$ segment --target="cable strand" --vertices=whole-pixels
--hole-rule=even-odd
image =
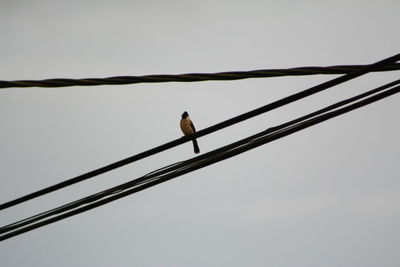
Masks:
[[[242,114],[219,123],[199,131],[191,136],[187,136],[171,141],[167,143],[143,152],[113,163],[95,170],[91,171],[54,185],[29,194],[7,202],[0,205],[0,210],[19,204],[43,195],[91,178],[104,173],[123,166],[153,155],[192,140],[192,138],[198,138],[251,118],[288,104],[328,89],[334,86],[345,82],[365,74],[393,63],[400,60],[400,54],[398,54],[377,62],[373,64],[364,66],[361,68],[308,89],[294,94],[248,112]]]
[[[232,144],[186,161],[170,165],[137,179],[124,184],[123,185],[127,190],[120,193],[115,193],[114,187],[110,191],[111,196],[105,199],[98,198],[94,199],[86,198],[71,203],[80,202],[80,206],[88,203],[90,204],[75,210],[70,211],[55,218],[51,218],[45,221],[18,230],[17,228],[27,225],[26,220],[22,220],[23,223],[16,227],[12,227],[0,232],[3,233],[16,229],[16,231],[11,233],[0,236],[0,240],[7,239],[15,234],[22,233],[26,230],[42,226],[96,207],[130,194],[140,191],[149,187],[192,171],[231,157],[272,141],[286,136],[298,131],[366,105],[394,94],[400,92],[400,85],[387,91],[386,89],[398,84],[399,80],[337,103],[320,110],[294,120],[275,127],[266,130],[249,138],[246,138]],[[61,213],[59,212],[45,216],[40,219]],[[96,203],[90,203],[96,200],[100,200]],[[302,117],[304,121],[299,121]],[[136,182],[140,179],[141,183]],[[355,103],[348,105],[354,101]],[[96,193],[94,196],[100,195]],[[29,223],[37,221],[35,220]]]
[[[317,67],[303,67],[284,69],[267,69],[247,71],[238,71],[211,73],[192,73],[172,75],[155,75],[133,76],[119,76],[103,78],[91,78],[75,79],[61,78],[38,80],[24,80],[8,81],[0,80],[0,89],[3,88],[45,87],[47,88],[54,87],[83,86],[114,85],[122,85],[142,83],[186,82],[215,81],[223,81],[256,78],[265,78],[289,76],[340,74],[346,74],[365,67],[365,65],[338,65],[340,66]],[[389,65],[380,67],[374,70],[379,72],[400,70],[400,64],[394,63]]]

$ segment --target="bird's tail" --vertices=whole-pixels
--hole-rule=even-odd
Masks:
[[[194,151],[197,155],[200,151],[200,150],[196,139],[193,139],[192,141],[193,143]]]

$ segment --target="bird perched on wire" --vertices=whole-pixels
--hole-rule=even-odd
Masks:
[[[181,129],[185,136],[188,136],[193,134],[197,131],[196,130],[192,121],[190,120],[188,112],[185,111],[182,115],[181,122],[180,120],[180,125]],[[195,154],[196,153],[197,155],[200,151],[197,141],[194,137],[192,140]]]

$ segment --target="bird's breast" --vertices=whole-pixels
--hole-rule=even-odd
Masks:
[[[180,122],[180,126],[182,131],[184,134],[185,135],[189,135],[194,133],[193,128],[192,130],[190,123],[191,125],[191,123],[190,119],[186,118],[187,119],[182,119]]]

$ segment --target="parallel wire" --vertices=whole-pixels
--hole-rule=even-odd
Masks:
[[[0,228],[0,234],[7,232],[46,218],[46,217],[53,216],[88,203],[98,200],[112,194],[115,194],[132,187],[138,186],[148,182],[158,176],[173,172],[185,165],[192,164],[202,160],[206,160],[210,157],[241,146],[253,141],[265,135],[280,131],[286,128],[302,122],[306,120],[331,111],[372,95],[378,93],[394,86],[400,84],[400,79],[385,85],[339,102],[317,111],[271,128],[215,150],[185,161],[176,163],[170,165],[152,172],[140,178],[122,184],[89,196],[67,204],[56,208],[16,222]]]
[[[400,86],[385,90],[400,82],[396,81],[389,84],[340,102],[287,123],[266,130],[250,137],[208,153],[183,162],[174,164],[156,171],[137,179],[124,184],[125,189],[118,186],[93,195],[92,196],[97,196],[102,193],[107,192],[104,196],[108,196],[108,198],[91,200],[87,201],[91,196],[72,203],[81,202],[80,205],[88,203],[88,205],[72,210],[66,209],[66,213],[23,227],[28,224],[24,219],[22,224],[18,225],[18,222],[7,229],[8,226],[2,227],[0,233],[6,233],[0,236],[0,241],[5,240],[12,237],[40,227],[100,206],[115,200],[137,192],[193,171],[237,155],[309,127],[361,107],[372,103],[400,92]],[[57,213],[48,214],[42,219],[62,212],[59,209]],[[359,101],[357,100],[365,98]]]
[[[317,67],[304,67],[284,69],[267,69],[247,71],[217,72],[219,73],[192,73],[172,75],[155,75],[133,76],[120,76],[104,78],[95,78],[73,79],[62,78],[56,79],[34,80],[0,81],[0,88],[23,87],[56,87],[79,86],[115,85],[121,85],[141,83],[183,82],[216,81],[220,81],[235,80],[253,78],[263,78],[289,76],[329,74],[347,74],[357,70],[362,69],[366,65],[337,65],[339,66]],[[374,70],[375,71],[389,71],[400,70],[400,64],[390,64],[392,65],[383,66]]]
[[[126,165],[179,145],[189,141],[194,137],[200,137],[222,129],[280,107],[309,96],[320,92],[334,86],[345,82],[370,72],[384,67],[397,61],[400,60],[400,54],[396,55],[370,65],[363,66],[363,67],[352,72],[297,93],[274,102],[237,116],[199,131],[193,135],[180,138],[154,148],[135,155],[100,168],[83,174],[65,181],[18,198],[2,204],[0,206],[0,210],[19,204],[32,199],[68,186],[88,179],[112,170]]]

